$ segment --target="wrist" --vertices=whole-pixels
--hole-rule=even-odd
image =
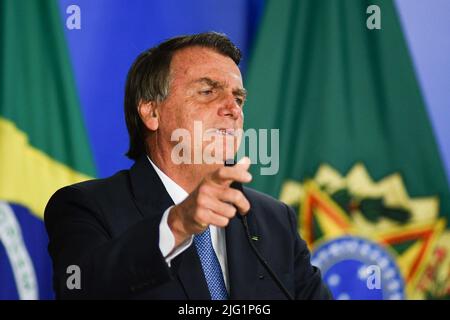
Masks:
[[[182,214],[180,213],[180,209],[177,205],[170,210],[168,217],[167,223],[174,236],[175,240],[175,247],[179,246],[181,244],[187,240],[191,235],[191,234],[187,232],[184,226]]]

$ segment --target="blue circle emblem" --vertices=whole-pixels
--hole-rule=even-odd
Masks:
[[[313,265],[317,266],[321,269],[323,278],[331,291],[335,299],[344,300],[399,300],[405,298],[404,289],[404,281],[400,271],[392,255],[380,245],[370,240],[364,238],[352,236],[342,236],[344,237],[335,238],[320,245],[314,250],[311,261]]]

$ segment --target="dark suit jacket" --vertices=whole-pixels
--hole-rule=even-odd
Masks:
[[[193,245],[173,260],[169,269],[159,249],[159,226],[163,213],[173,203],[164,186],[146,157],[142,157],[128,170],[121,171],[109,178],[89,181],[62,188],[53,195],[45,209],[45,223],[49,237],[49,252],[53,261],[54,275],[53,281],[56,297],[62,299],[85,298],[156,299],[211,299],[196,250]],[[320,271],[310,264],[310,254],[304,242],[298,235],[294,211],[290,207],[270,197],[245,187],[244,192],[252,207],[247,217],[251,234],[260,238],[254,243],[292,295],[299,299],[327,299],[332,297],[321,279]],[[226,243],[230,289],[230,299],[285,299],[284,295],[258,261],[248,242],[241,218],[235,216],[226,228]],[[67,279],[73,274],[66,269],[71,265],[78,265],[81,271],[81,289],[68,290]]]

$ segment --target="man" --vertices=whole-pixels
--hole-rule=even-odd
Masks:
[[[54,287],[57,298],[194,299],[284,299],[290,296],[299,299],[327,299],[331,296],[322,281],[319,270],[310,264],[310,253],[298,234],[293,210],[281,202],[248,188],[240,190],[231,187],[231,182],[244,183],[251,181],[248,157],[233,167],[223,166],[232,148],[233,156],[241,138],[239,131],[243,125],[243,106],[246,94],[239,69],[240,52],[225,35],[210,32],[196,35],[173,38],[141,54],[130,69],[127,80],[125,96],[125,112],[130,141],[128,156],[136,161],[132,168],[118,173],[110,178],[80,183],[57,191],[50,200],[45,211],[45,222],[49,237],[49,250],[54,265]],[[195,137],[195,124],[199,121],[202,126],[202,135],[208,135],[214,141],[211,156],[215,161],[184,161],[206,146],[206,142]],[[249,242],[252,241],[282,284],[277,284],[275,279],[259,261]],[[193,140],[173,141],[173,134],[181,129],[193,135]],[[182,152],[178,154],[173,149],[182,145]],[[75,271],[79,271],[79,283],[76,282]],[[244,224],[244,219],[248,226],[248,235]]]

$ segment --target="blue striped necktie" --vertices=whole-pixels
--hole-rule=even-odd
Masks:
[[[202,233],[194,236],[194,241],[201,263],[202,267],[208,287],[212,300],[224,300],[228,299],[227,292],[220,264],[214,250],[211,238],[210,229],[209,227]]]

